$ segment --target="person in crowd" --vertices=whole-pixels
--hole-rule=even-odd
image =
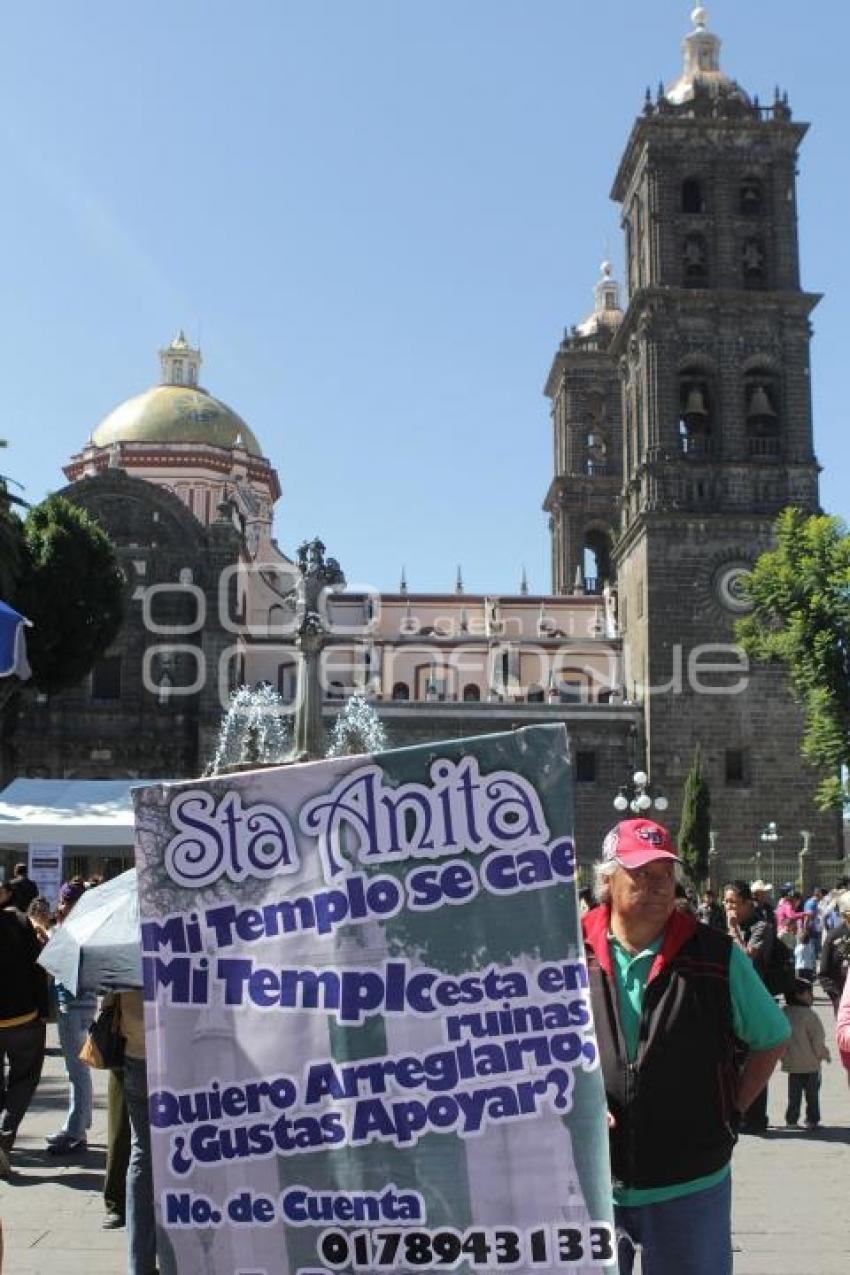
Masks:
[[[813,927],[811,918],[807,916],[798,923],[794,953],[794,964],[796,977],[805,981],[812,987],[814,983],[818,961]]]
[[[774,886],[759,879],[751,883],[750,889],[756,907],[761,914],[775,926],[775,912],[771,896]]]
[[[819,980],[823,989],[829,998],[836,1013],[850,968],[850,890],[845,890],[838,898],[837,911],[842,923],[838,928],[832,928],[827,931],[821,951],[819,969]]]
[[[726,931],[726,916],[724,910],[717,901],[715,892],[710,888],[706,888],[703,892],[701,901],[697,909],[697,917],[700,922],[718,930]]]
[[[780,888],[780,897],[774,913],[774,923],[778,931],[781,931],[789,918],[795,918],[795,914],[800,911],[800,895],[795,889],[794,882],[787,882]]]
[[[815,950],[815,965],[820,954],[822,939],[822,932],[823,924],[821,912],[821,905],[827,893],[819,886],[814,886],[811,894],[805,901],[802,906]]]
[[[757,911],[748,883],[740,880],[728,884],[724,889],[723,899],[727,920],[727,932],[736,948],[747,956],[762,982],[766,983],[772,945],[775,940],[775,933],[772,923]],[[762,1133],[768,1129],[768,1090],[766,1082],[763,1090],[754,1095],[752,1104],[745,1110],[741,1123],[741,1132]]]
[[[806,915],[803,909],[803,897],[799,890],[793,889],[787,897],[787,908],[782,919],[782,928],[786,934],[793,935],[793,943],[789,942],[789,946],[795,947],[800,927],[806,920]]]
[[[96,1014],[97,1000],[94,992],[83,992],[77,996],[57,980],[55,987],[58,1011],[57,1020],[59,1039],[69,1083],[69,1101],[68,1112],[62,1128],[46,1139],[49,1153],[55,1156],[83,1152],[87,1149],[87,1134],[92,1118],[92,1084],[90,1068],[78,1057],[89,1026]],[[57,923],[62,925],[85,890],[83,880],[73,879],[61,887],[57,909]]]
[[[813,1009],[813,990],[810,982],[801,979],[796,982],[794,992],[787,995],[785,1013],[791,1028],[791,1037],[782,1061],[782,1070],[788,1074],[788,1099],[785,1117],[787,1127],[797,1127],[800,1118],[802,1101],[805,1096],[806,1112],[805,1125],[807,1129],[817,1128],[821,1119],[819,1096],[821,1084],[821,1063],[831,1058],[821,1020]]]
[[[31,901],[27,910],[27,916],[36,933],[39,942],[42,947],[46,944],[52,931],[52,915],[49,901],[42,896],[38,896]]]
[[[723,900],[727,923],[727,931],[733,940],[750,958],[758,973],[763,977],[766,973],[775,927],[758,910],[753,899],[750,888],[745,881],[734,881],[724,887]]]
[[[155,1275],[157,1267],[150,1128],[149,1122],[143,1001],[141,991],[124,991],[120,993],[120,1030],[125,1039],[124,1088],[129,1119],[131,1139],[130,1158],[127,1174],[126,1207],[128,1253],[128,1275]]]
[[[682,882],[676,882],[675,887],[675,905],[677,909],[696,918],[697,912],[697,904],[692,892],[690,892]]]
[[[792,915],[786,915],[777,929],[776,934],[776,939],[784,944],[790,951],[793,955],[796,949],[799,923]]]
[[[107,1089],[107,1158],[103,1192],[105,1213],[102,1225],[104,1229],[116,1229],[124,1226],[126,1217],[126,1187],[131,1145],[130,1124],[124,1088],[123,1068],[109,1070]]]
[[[12,890],[3,885],[0,889],[0,1178],[8,1178],[11,1172],[11,1154],[18,1128],[27,1110],[40,1078],[44,1058],[47,1009],[47,982],[44,970],[36,964],[41,948],[34,929],[22,912],[8,905]]]
[[[842,1064],[847,1072],[848,1084],[850,1084],[850,977],[845,982],[844,989],[839,1003],[836,1024],[836,1041]]]
[[[636,1245],[642,1248],[643,1269],[661,1275],[729,1275],[732,1270],[730,1160],[740,1114],[764,1088],[791,1032],[782,1012],[759,979],[749,957],[728,937],[675,908],[675,888],[679,859],[668,830],[650,820],[622,821],[607,835],[596,871],[599,906],[583,918],[591,996],[608,1104],[620,1275],[632,1273]],[[743,1065],[738,1067],[740,1041],[749,1049]]]
[[[12,905],[22,912],[26,914],[32,900],[38,896],[38,888],[28,875],[26,863],[19,863],[14,866],[11,880],[12,898]]]
[[[822,931],[824,940],[832,929],[839,928],[843,923],[840,908],[841,895],[850,889],[850,878],[843,877],[838,880],[833,888],[824,898],[821,902]]]

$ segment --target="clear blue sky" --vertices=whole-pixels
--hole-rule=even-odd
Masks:
[[[550,423],[542,386],[562,329],[587,314],[605,245],[622,273],[618,210],[607,194],[646,85],[675,78],[692,5],[675,0],[152,0],[141,2],[42,0],[5,7],[0,56],[0,133],[4,194],[0,207],[0,347],[3,357],[2,467],[24,483],[32,501],[63,484],[60,468],[112,406],[158,379],[156,351],[181,325],[204,346],[203,384],[245,416],[279,471],[284,490],[275,528],[284,549],[318,531],[354,580],[394,589],[404,562],[412,589],[449,589],[460,561],[469,590],[513,591],[525,562],[533,590],[550,588],[548,532],[540,507],[551,473]],[[847,515],[847,303],[848,117],[844,102],[850,22],[845,4],[786,0],[714,0],[709,25],[724,38],[723,67],[766,102],[779,82],[797,116],[814,125],[802,151],[799,195],[804,286],[827,294],[814,316],[814,403],[824,507]]]

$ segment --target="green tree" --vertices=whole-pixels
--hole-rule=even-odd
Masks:
[[[807,514],[793,507],[783,511],[776,524],[776,547],[760,556],[747,579],[747,592],[754,606],[753,612],[737,623],[737,638],[746,652],[756,661],[784,663],[793,691],[803,708],[805,722],[802,747],[806,759],[828,772],[818,791],[818,804],[825,809],[841,802],[844,792],[841,775],[850,762],[850,536],[840,518]]]
[[[710,789],[702,768],[701,748],[697,744],[692,765],[686,778],[678,840],[679,851],[693,883],[700,885],[708,878],[708,859],[710,847],[711,816],[710,811]]]
[[[10,602],[21,565],[21,524],[12,506],[24,506],[24,500],[9,491],[9,485],[13,480],[0,473],[0,599]],[[5,440],[0,439],[0,450],[8,445]]]
[[[92,515],[59,496],[52,496],[29,511],[22,527],[23,559],[14,601],[14,606],[31,620],[34,627],[28,631],[27,648],[35,685],[49,695],[78,683],[118,634],[123,618],[123,578],[112,543]]]

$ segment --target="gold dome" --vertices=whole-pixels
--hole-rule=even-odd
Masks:
[[[253,432],[232,409],[199,387],[169,384],[161,384],[122,403],[104,418],[92,434],[92,441],[97,448],[123,442],[208,444],[231,449],[238,441],[248,454],[262,456],[261,448]]]

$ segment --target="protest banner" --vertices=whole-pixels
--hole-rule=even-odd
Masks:
[[[590,1010],[576,898],[570,769],[564,727],[543,725],[514,732],[135,790],[150,1112],[160,1271],[173,1275],[317,1275],[321,1272],[442,1269],[599,1272],[615,1266],[604,1092]]]

